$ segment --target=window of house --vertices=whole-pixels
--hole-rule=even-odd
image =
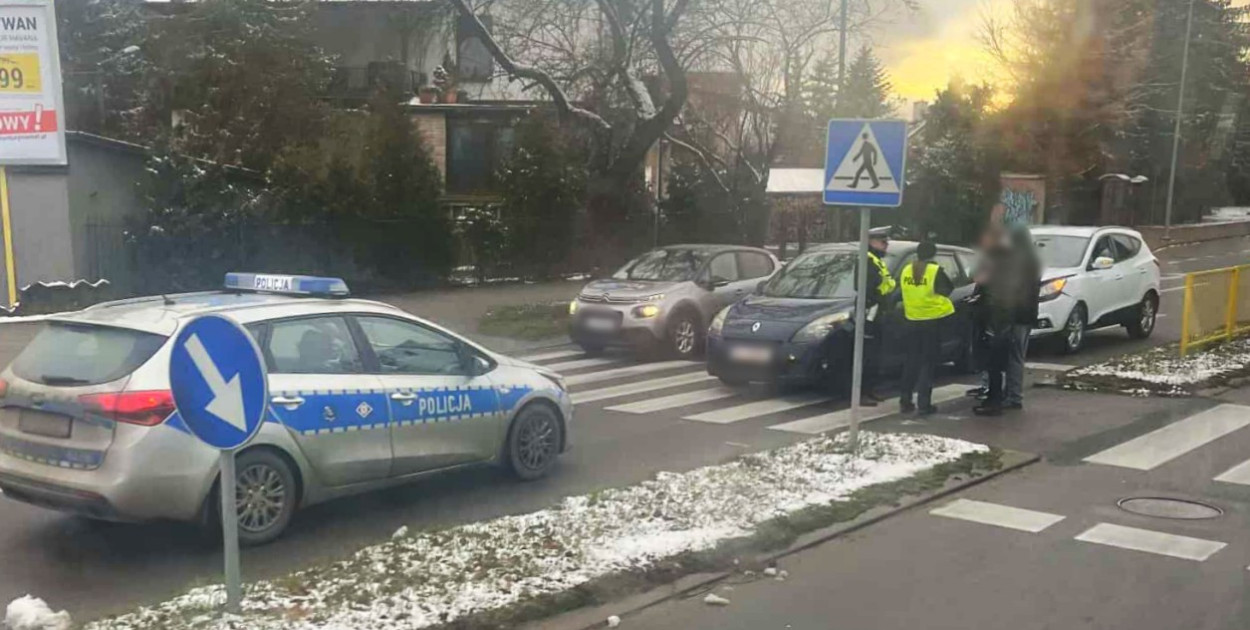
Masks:
[[[449,193],[471,194],[476,193],[489,193],[496,190],[499,170],[511,156],[514,139],[514,132],[511,119],[499,117],[477,117],[473,118],[449,117],[447,121],[447,166],[446,186]]]
[[[480,38],[476,36],[470,22],[462,15],[457,24],[457,77],[462,82],[486,82],[490,80],[494,70],[494,60]],[[490,15],[478,17],[489,32],[492,27],[492,21]]]

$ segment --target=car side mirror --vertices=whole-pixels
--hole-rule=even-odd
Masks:
[[[1106,256],[1099,256],[1090,265],[1090,270],[1103,270],[1110,269],[1114,264],[1114,259]]]

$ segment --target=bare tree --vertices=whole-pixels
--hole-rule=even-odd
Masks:
[[[487,30],[468,0],[451,0],[507,76],[543,91],[563,118],[576,120],[595,136],[595,148],[587,204],[590,235],[597,240],[595,249],[604,257],[614,254],[608,245],[619,241],[621,222],[628,217],[631,203],[628,191],[636,189],[647,153],[682,111],[688,94],[685,68],[673,46],[674,36],[691,0],[545,0],[537,2],[496,2],[487,7],[494,17],[494,33]],[[652,76],[664,79],[649,88],[642,78]]]

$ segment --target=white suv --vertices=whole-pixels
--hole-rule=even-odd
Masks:
[[[1084,345],[1086,330],[1116,325],[1123,325],[1133,338],[1147,338],[1154,329],[1159,307],[1160,265],[1138,231],[1116,227],[1034,226],[1031,231],[1043,269],[1038,319],[1031,337],[1057,337],[1063,352],[1074,353]]]

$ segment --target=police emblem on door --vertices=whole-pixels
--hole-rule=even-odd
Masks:
[[[752,332],[758,332],[761,326],[761,323],[757,321],[752,324],[751,329]]]

